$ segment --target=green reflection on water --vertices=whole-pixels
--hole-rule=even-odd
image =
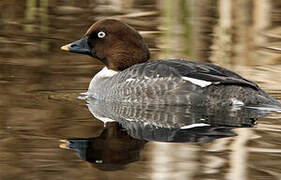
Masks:
[[[48,32],[49,21],[48,14],[48,0],[40,0],[40,13],[41,11],[40,15],[41,19],[40,29],[41,33],[47,34]],[[47,40],[42,40],[40,46],[42,52],[47,52],[49,48],[49,41]]]
[[[25,19],[29,22],[31,22],[35,20],[36,4],[36,0],[26,0],[26,6],[25,15]],[[32,24],[26,24],[24,30],[25,28],[25,31],[30,33],[34,31],[34,25]]]

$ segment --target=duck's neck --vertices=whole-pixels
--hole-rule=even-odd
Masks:
[[[111,77],[118,73],[119,72],[111,69],[108,69],[106,66],[93,77],[95,78],[106,78]]]
[[[114,70],[109,69],[105,66],[104,68],[95,75],[91,81],[89,86],[89,90],[92,89],[96,88],[97,87],[102,84],[102,82],[111,77],[117,74],[119,72]]]

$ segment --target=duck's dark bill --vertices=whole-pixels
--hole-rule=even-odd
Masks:
[[[75,53],[83,54],[92,55],[92,53],[90,47],[88,45],[87,41],[88,37],[84,37],[84,38],[61,47],[61,49],[67,51]]]

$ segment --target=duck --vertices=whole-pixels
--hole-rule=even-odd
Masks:
[[[81,39],[68,44],[61,47],[61,50],[88,55],[101,62],[106,66],[94,76],[89,85],[87,95],[98,100],[108,102],[137,104],[180,105],[196,105],[200,106],[219,105],[227,105],[231,106],[235,105],[258,106],[268,105],[281,107],[281,103],[262,90],[257,84],[244,78],[235,72],[211,63],[186,60],[187,59],[170,59],[150,60],[150,51],[143,38],[137,30],[120,20],[107,18],[95,22],[86,32]]]

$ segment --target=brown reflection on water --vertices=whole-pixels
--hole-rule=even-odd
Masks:
[[[116,122],[110,122],[106,124],[101,133],[94,137],[88,138],[71,139],[65,140],[61,140],[62,144],[59,144],[61,148],[76,150],[80,158],[89,162],[93,164],[93,166],[99,169],[107,171],[113,171],[125,169],[127,164],[140,160],[140,152],[144,147],[147,141],[135,139],[128,135],[128,133]]]
[[[259,83],[263,88],[277,96],[281,97],[281,54],[281,33],[280,22],[281,2],[276,0],[200,0],[181,0],[177,1],[167,0],[131,0],[127,1],[115,0],[20,0],[0,0],[0,7],[0,120],[0,179],[70,179],[149,179],[251,179],[280,179],[281,170],[280,165],[281,154],[280,138],[281,124],[280,114],[261,119],[256,129],[240,129],[237,137],[221,139],[208,143],[195,144],[189,143],[164,143],[148,142],[140,153],[140,160],[129,164],[122,170],[105,172],[80,159],[74,152],[59,148],[60,139],[97,137],[103,130],[103,124],[92,117],[84,103],[76,98],[80,92],[85,92],[92,76],[101,68],[101,64],[89,57],[61,52],[58,47],[82,36],[92,23],[104,17],[114,17],[128,23],[141,32],[152,51],[152,59],[165,58],[186,58],[212,62],[234,70],[246,77]]]

